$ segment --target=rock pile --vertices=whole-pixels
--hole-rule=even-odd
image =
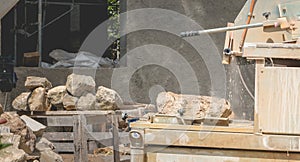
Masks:
[[[56,110],[117,110],[123,103],[122,99],[117,92],[111,89],[101,86],[96,90],[96,84],[93,78],[89,76],[72,74],[67,77],[66,85],[62,85],[52,88],[52,84],[45,78],[31,76],[26,78],[25,87],[31,92],[25,92],[16,97],[12,104],[13,108],[17,110],[24,111],[47,111],[51,110],[51,107]]]
[[[40,77],[29,76],[26,80],[25,85],[25,87],[31,92],[26,92],[21,94],[13,101],[12,105],[14,109],[25,111],[29,110],[32,111],[49,111],[51,107],[51,105],[48,99],[47,98],[47,92],[51,87],[52,89],[52,85],[48,80],[48,79]]]
[[[193,118],[216,117],[220,117],[225,118],[229,117],[232,113],[229,102],[224,99],[210,97],[208,96],[203,96],[187,95],[177,94],[170,92],[163,92],[158,95],[156,102],[158,111],[161,114],[176,115],[180,115],[187,118]]]
[[[41,137],[46,127],[32,119],[24,115],[20,117],[20,116],[15,113],[11,112],[6,112],[1,114],[0,118],[7,121],[4,123],[0,124],[0,143],[13,144],[7,147],[0,150],[0,161],[4,161],[11,162],[11,161],[18,162],[23,162],[31,160],[42,161],[54,161],[61,162],[63,161],[61,156],[57,154],[53,151],[55,149],[51,143],[46,139]],[[6,131],[2,130],[6,127]]]

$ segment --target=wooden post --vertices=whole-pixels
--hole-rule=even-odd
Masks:
[[[114,162],[120,162],[119,144],[119,138],[118,123],[118,116],[113,114],[112,117],[112,125],[113,141],[113,148],[114,152],[113,150],[114,156]]]
[[[85,130],[86,124],[86,120],[85,116],[81,114],[82,115],[75,115],[73,116],[74,120],[73,130],[74,136],[74,162],[88,162],[87,142],[87,136]]]

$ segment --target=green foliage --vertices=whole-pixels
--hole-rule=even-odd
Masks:
[[[108,38],[111,40],[117,40],[111,45],[110,49],[112,53],[112,55],[115,59],[118,58],[119,58],[120,48],[120,0],[108,0],[108,12],[110,23],[108,26]]]
[[[1,143],[1,135],[0,138],[0,150],[1,150],[10,146],[14,144],[7,144]]]

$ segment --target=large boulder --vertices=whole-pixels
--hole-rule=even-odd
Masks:
[[[41,152],[40,161],[43,162],[63,162],[63,161],[62,157],[58,154],[54,152],[51,150],[46,150]]]
[[[67,93],[66,86],[59,86],[55,87],[49,90],[47,94],[47,97],[51,104],[58,108],[63,108],[63,99],[66,93]]]
[[[94,95],[90,93],[87,94],[87,95],[80,97],[77,103],[77,110],[94,110],[95,108],[96,99],[95,95]]]
[[[13,108],[17,110],[26,111],[27,111],[27,102],[30,95],[30,92],[23,92],[25,93],[21,93],[18,97],[16,97],[12,103]]]
[[[74,96],[79,97],[80,97],[86,94],[91,93],[95,94],[95,88],[96,84],[93,78],[90,76],[80,75],[72,74],[68,76],[66,84],[67,91]]]
[[[185,95],[172,93],[173,92],[163,92],[158,95],[156,102],[158,111],[158,112],[162,114],[175,115],[181,115],[184,117],[189,118],[193,118],[216,117],[223,117],[225,118],[230,116],[232,112],[229,102],[224,99],[217,98],[206,96]]]
[[[101,110],[115,110],[119,109],[122,104],[123,106],[123,102],[119,94],[115,91],[111,89],[101,86],[99,86],[96,95],[96,109]]]
[[[19,149],[20,141],[20,135],[15,135],[11,133],[12,134],[1,134],[1,143],[13,144],[10,146],[0,150],[0,161],[3,162],[25,162],[26,160],[26,154],[23,149]]]
[[[33,111],[49,111],[51,109],[51,105],[46,96],[46,88],[38,87],[32,93],[28,100],[28,105],[30,110]]]
[[[43,138],[38,139],[37,143],[36,144],[36,148],[40,153],[40,161],[43,162],[63,162],[63,160],[61,156],[54,152],[53,151],[55,148],[54,144],[49,141],[45,138],[41,137]]]
[[[76,110],[76,106],[78,99],[77,97],[74,97],[68,94],[66,94],[63,99],[63,105],[66,110],[70,111],[72,110]]]
[[[32,76],[28,76],[25,82],[25,87],[30,90],[34,90],[35,88],[42,87],[48,89],[52,88],[52,84],[51,83],[47,78],[39,77]]]
[[[47,139],[43,137],[39,139],[38,140],[36,144],[36,149],[40,152],[42,152],[48,150],[54,150],[55,148],[54,144],[47,140]]]

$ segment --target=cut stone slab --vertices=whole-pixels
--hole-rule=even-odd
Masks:
[[[95,92],[96,83],[95,83],[94,79],[90,76],[80,75],[72,74],[68,76],[66,84],[67,91],[74,96],[79,97],[80,97],[86,94],[90,93],[94,94]]]
[[[23,150],[18,148],[20,144],[20,140],[21,136],[17,135],[15,135],[11,133],[12,134],[1,134],[1,142],[4,143],[9,143],[13,144],[13,145],[6,148],[0,150],[0,161],[5,162],[25,162],[26,160],[26,154]]]
[[[42,87],[46,89],[48,89],[52,88],[52,84],[51,83],[47,78],[39,77],[32,76],[28,76],[25,82],[25,87],[30,90],[34,90],[35,88]]]
[[[49,111],[51,109],[51,105],[46,96],[46,89],[41,87],[39,87],[34,90],[28,100],[29,109],[32,111]]]
[[[60,109],[63,108],[63,99],[67,92],[66,87],[67,86],[59,86],[55,87],[49,90],[47,94],[47,97],[51,104]]]
[[[40,161],[43,162],[63,162],[63,160],[61,156],[51,150],[46,150],[41,152]]]
[[[26,93],[22,93],[17,97],[16,97],[12,103],[13,108],[17,110],[23,111],[27,111],[27,102],[30,95],[30,92],[24,92]]]
[[[95,109],[96,97],[96,96],[90,93],[84,96],[80,97],[77,103],[77,110],[93,110]]]
[[[43,151],[50,150],[54,150],[55,148],[54,144],[47,140],[47,139],[43,137],[41,138],[40,138],[36,144],[36,149],[41,152]]]
[[[99,110],[118,110],[123,104],[123,102],[119,94],[115,91],[111,89],[101,86],[99,86],[96,95],[96,109]]]
[[[77,97],[74,97],[68,94],[66,94],[63,99],[63,105],[66,110],[70,111],[72,110],[76,110],[76,106],[78,99]]]
[[[232,112],[229,102],[224,99],[217,98],[206,96],[185,95],[181,94],[177,94],[170,92],[163,92],[158,95],[156,102],[159,114],[176,115],[180,115],[180,114],[185,118],[194,118],[215,117],[219,117],[226,118],[230,116]]]
[[[20,118],[24,121],[27,127],[30,128],[37,137],[41,137],[42,136],[44,131],[46,128],[46,126],[29,117],[25,115],[22,115]]]

